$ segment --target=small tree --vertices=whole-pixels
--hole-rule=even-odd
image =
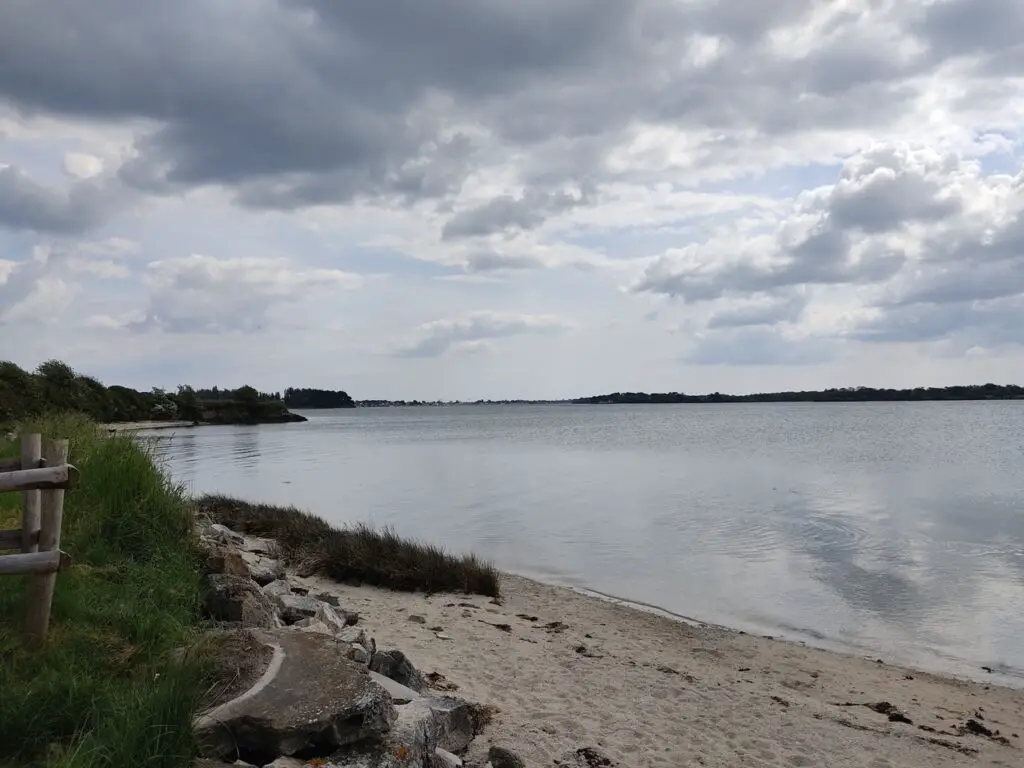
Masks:
[[[160,420],[172,420],[178,417],[178,407],[175,401],[163,389],[157,388],[152,389],[153,403],[151,410],[152,418]]]
[[[179,384],[176,399],[179,414],[182,418],[193,421],[199,421],[202,417],[202,410],[196,391],[190,386]]]
[[[251,386],[245,385],[234,391],[234,396],[237,401],[247,404],[252,404],[259,401],[259,392]]]

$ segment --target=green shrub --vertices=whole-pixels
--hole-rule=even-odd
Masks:
[[[59,417],[24,425],[25,430],[71,439],[71,461],[81,470],[80,486],[66,493],[61,547],[72,556],[73,566],[58,575],[48,639],[38,651],[25,646],[22,634],[25,611],[26,577],[0,577],[0,760],[0,765],[39,765],[66,768],[168,768],[190,765],[194,749],[191,722],[206,683],[201,662],[173,663],[170,652],[193,641],[198,627],[199,563],[191,525],[191,508],[186,496],[160,472],[144,445],[126,436],[101,437],[93,424],[79,417]],[[18,494],[0,494],[0,518],[16,516]],[[18,455],[17,443],[0,439],[0,456]]]

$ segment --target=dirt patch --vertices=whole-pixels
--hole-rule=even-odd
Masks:
[[[213,708],[240,695],[250,689],[265,672],[273,655],[273,649],[260,641],[248,629],[207,635],[201,643],[201,652],[210,665],[210,685],[203,699],[203,709]]]

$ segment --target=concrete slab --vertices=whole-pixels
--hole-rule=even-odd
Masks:
[[[273,649],[273,656],[266,671],[253,687],[238,697],[215,708],[196,719],[196,729],[203,757],[225,759],[239,758],[262,764],[282,755],[286,756],[308,750],[324,751],[353,744],[367,739],[380,740],[389,732],[397,716],[389,694],[370,677],[366,667],[345,659],[338,641],[327,635],[286,630],[260,632],[256,635]]]

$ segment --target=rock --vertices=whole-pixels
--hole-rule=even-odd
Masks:
[[[466,702],[458,698],[447,696],[435,696],[426,699],[434,715],[437,726],[437,746],[451,752],[461,753],[467,749],[474,738],[475,732],[471,706]]]
[[[206,615],[218,621],[237,622],[245,627],[262,628],[268,629],[277,626],[276,615],[273,603],[266,595],[262,593],[256,584],[249,579],[227,574],[213,574],[207,577],[207,588],[204,598],[204,608]]]
[[[371,658],[370,652],[361,645],[357,643],[352,643],[349,647],[345,654],[347,658],[357,663],[369,666]]]
[[[224,545],[235,547],[240,547],[244,545],[244,538],[243,536],[220,524],[211,524],[207,530],[207,535],[214,540]]]
[[[409,615],[406,619],[410,622],[420,624],[426,624],[426,620],[423,616],[415,615]]]
[[[281,617],[286,624],[293,624],[305,618],[318,618],[322,620],[320,613],[322,607],[332,611],[329,606],[313,598],[290,594],[276,595],[275,599],[280,610]],[[342,627],[345,625],[342,620]]]
[[[314,618],[319,620],[332,627],[335,633],[339,635],[344,632],[348,627],[345,617],[341,615],[333,608],[328,604],[317,601],[318,607]]]
[[[461,768],[464,764],[462,759],[448,751],[439,747],[435,749],[435,765],[439,768]]]
[[[280,548],[275,540],[267,538],[255,537],[244,537],[239,547],[247,552],[259,555],[263,555],[272,557],[278,555]]]
[[[308,764],[307,762],[290,757],[279,757],[272,762],[267,764],[266,768],[307,768]]]
[[[270,584],[285,577],[285,570],[282,564],[277,560],[259,555],[244,553],[239,556],[247,563],[251,578],[262,586]]]
[[[359,744],[334,754],[323,763],[323,768],[425,768],[457,768],[463,764],[460,759],[449,753],[444,753],[455,762],[446,762],[444,758],[439,756],[436,743],[436,722],[434,714],[423,699],[397,707],[397,718],[390,732],[383,741],[375,744]]]
[[[592,747],[585,747],[576,750],[573,755],[577,765],[583,768],[613,768],[615,765],[612,760],[598,750]],[[496,765],[495,768],[500,768]]]
[[[311,618],[305,618],[289,626],[304,632],[312,632],[335,637],[335,629],[321,621]]]
[[[263,586],[263,592],[271,597],[275,597],[292,594],[291,586],[285,579],[278,579]]]
[[[386,746],[378,764],[382,768],[395,768],[409,766],[431,765],[436,747],[436,725],[432,711],[423,699],[396,708],[398,716],[388,737]]]
[[[488,759],[493,768],[526,768],[525,761],[514,752],[506,748],[498,746],[493,746],[489,748]]]
[[[343,642],[353,644],[358,644],[364,647],[369,647],[365,631],[364,629],[356,627],[345,627],[338,635],[338,639]]]
[[[426,686],[424,679],[408,659],[403,652],[396,650],[389,651],[379,651],[373,654],[370,664],[371,670],[398,682],[407,687],[419,692],[423,691]]]
[[[195,727],[202,757],[225,759],[240,758],[262,765],[280,756],[290,756],[315,750],[320,754],[368,740],[379,743],[384,740],[397,716],[389,695],[371,680],[366,668],[344,659],[339,653],[334,639],[321,634],[279,630],[258,635],[274,649],[274,657],[262,678],[245,694],[213,709],[197,719]]]
[[[412,701],[423,698],[422,694],[392,679],[371,670],[369,673],[371,680],[382,687],[391,697],[395,704],[406,704]]]
[[[220,545],[214,545],[207,550],[203,566],[205,574],[227,574],[247,578],[251,576],[249,568],[242,557],[236,550]]]
[[[326,592],[321,592],[315,595],[315,598],[334,607],[340,607],[340,598],[336,595]]]

